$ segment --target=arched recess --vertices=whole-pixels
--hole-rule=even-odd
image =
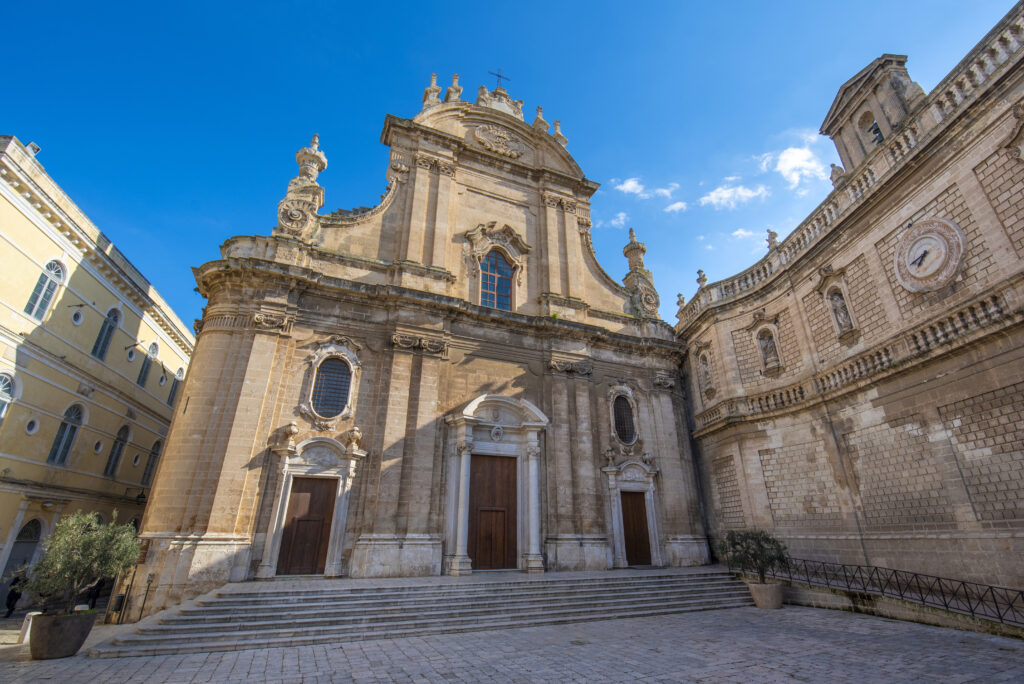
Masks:
[[[474,399],[461,411],[445,418],[449,426],[449,440],[447,452],[445,551],[444,569],[450,575],[472,574],[473,563],[468,552],[469,544],[472,459],[474,455],[515,459],[516,491],[516,567],[524,572],[539,573],[544,571],[540,548],[541,540],[540,485],[539,481],[541,450],[539,436],[549,421],[542,411],[529,401],[505,396],[484,394]]]
[[[613,567],[624,568],[630,565],[627,555],[627,538],[630,533],[628,521],[624,519],[624,503],[623,495],[643,495],[643,516],[645,520],[651,565],[659,567],[664,565],[661,552],[657,524],[656,478],[658,469],[641,460],[628,460],[602,469],[608,480],[609,493],[608,502],[611,516],[613,533]]]
[[[358,462],[367,454],[352,442],[348,446],[328,437],[313,437],[296,445],[289,442],[271,449],[278,456],[279,480],[266,545],[260,565],[256,573],[257,578],[274,578],[278,573],[278,566],[289,513],[289,505],[296,478],[308,478],[327,481],[333,494],[329,533],[323,575],[327,577],[342,575],[342,551],[350,491]]]
[[[38,518],[34,518],[23,524],[14,540],[3,571],[2,578],[8,578],[20,568],[31,564],[35,558],[43,532],[43,524]]]

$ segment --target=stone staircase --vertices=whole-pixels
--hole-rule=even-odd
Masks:
[[[189,604],[147,619],[134,631],[93,647],[88,655],[95,657],[180,654],[292,646],[567,623],[591,620],[647,616],[753,605],[747,587],[724,570],[713,568],[678,570],[630,570],[594,573],[551,573],[537,577],[515,573],[484,573],[462,578],[421,578],[393,581],[308,579],[228,585]]]

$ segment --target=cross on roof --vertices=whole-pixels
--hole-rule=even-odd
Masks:
[[[502,74],[502,70],[499,68],[496,72],[492,71],[488,71],[488,73],[495,76],[497,81],[496,89],[501,87],[501,83],[502,79],[509,81],[512,79]]]

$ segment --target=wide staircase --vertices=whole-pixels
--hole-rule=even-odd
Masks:
[[[92,648],[90,657],[179,654],[280,647],[545,625],[614,618],[640,617],[753,605],[747,587],[721,568],[704,568],[684,570],[629,570],[595,573],[551,573],[537,577],[513,573],[484,573],[463,578],[448,577],[402,581],[338,580],[314,579],[228,585],[190,604],[141,625],[137,630]]]

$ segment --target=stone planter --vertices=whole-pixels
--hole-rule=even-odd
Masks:
[[[783,597],[783,585],[775,583],[768,583],[762,584],[754,582],[747,582],[748,586],[755,604],[759,609],[778,609],[782,607]]]
[[[56,615],[40,614],[33,617],[30,633],[30,651],[33,659],[51,659],[69,657],[75,655],[84,643],[92,628],[96,618],[95,612],[85,612],[69,615]]]

